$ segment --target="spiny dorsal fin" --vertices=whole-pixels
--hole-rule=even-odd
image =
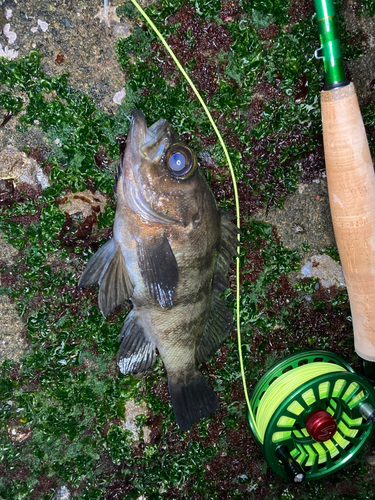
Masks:
[[[196,359],[198,363],[202,363],[208,360],[220,347],[233,330],[233,317],[232,313],[226,305],[225,301],[221,299],[216,295],[214,295],[212,302],[211,312],[204,329],[200,343],[197,348],[196,355]]]
[[[196,355],[197,362],[201,363],[207,361],[220,347],[233,330],[233,315],[226,305],[224,300],[220,299],[220,294],[228,287],[227,275],[232,261],[237,252],[237,247],[239,243],[237,238],[238,230],[236,226],[232,223],[230,214],[221,212],[221,235],[220,247],[216,264],[213,282],[213,293],[211,311],[205,326],[200,343],[197,348]]]
[[[227,213],[221,212],[221,221],[220,246],[213,281],[213,291],[220,294],[228,287],[227,275],[229,270],[229,267],[237,253],[237,247],[239,244],[237,237],[239,230],[231,221],[231,215]]]
[[[160,236],[137,242],[137,253],[139,266],[143,280],[147,288],[154,299],[158,301],[161,307],[165,308],[169,308],[173,307],[173,299],[178,280],[178,271],[177,262],[166,236]]]

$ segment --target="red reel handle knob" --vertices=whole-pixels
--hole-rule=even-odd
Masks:
[[[337,424],[332,415],[325,410],[319,409],[312,412],[307,418],[305,423],[306,429],[309,434],[315,441],[319,442],[323,442],[331,439],[337,430]]]

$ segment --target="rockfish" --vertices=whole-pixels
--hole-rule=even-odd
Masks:
[[[182,431],[189,429],[193,423],[217,410],[218,402],[216,395],[196,366],[212,356],[232,330],[233,317],[220,295],[227,286],[226,274],[237,247],[237,229],[232,223],[229,216],[219,211],[214,198],[198,166],[194,152],[182,142],[165,119],[161,119],[148,128],[143,113],[134,109],[125,151],[120,160],[116,181],[117,205],[112,239],[102,246],[90,260],[79,282],[79,287],[99,284],[99,307],[105,317],[118,305],[129,299],[133,306],[126,319],[119,338],[120,345],[117,361],[121,372],[125,374],[146,370],[156,361],[156,349],[162,357],[168,376],[169,390],[177,423]]]

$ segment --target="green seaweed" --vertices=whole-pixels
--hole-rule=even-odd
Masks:
[[[203,111],[173,66],[159,63],[168,59],[162,47],[128,2],[117,9],[118,15],[136,19],[131,37],[117,42],[117,54],[126,76],[126,97],[112,117],[98,109],[90,97],[70,87],[67,75],[51,77],[42,72],[42,55],[35,52],[14,61],[0,60],[0,107],[18,116],[20,128],[40,127],[52,151],[42,166],[50,168],[50,187],[30,198],[21,193],[18,199],[0,207],[0,228],[7,241],[19,251],[13,264],[1,263],[5,283],[0,291],[12,298],[24,320],[28,347],[20,362],[4,361],[0,367],[0,497],[11,500],[25,498],[51,499],[58,486],[67,485],[78,499],[149,498],[221,499],[226,498],[340,498],[343,479],[360,477],[363,484],[366,467],[362,460],[335,476],[328,493],[324,483],[297,490],[271,475],[245,424],[245,404],[241,383],[236,337],[229,338],[216,356],[201,368],[219,396],[220,412],[196,424],[186,435],[177,430],[169,398],[165,396],[167,379],[160,359],[143,377],[123,376],[116,369],[117,338],[127,313],[126,307],[105,320],[98,309],[95,289],[77,291],[76,286],[83,267],[112,226],[115,210],[112,189],[119,152],[115,136],[127,134],[130,110],[136,105],[144,111],[149,124],[164,116],[197,151],[202,163],[209,158],[205,172],[221,206],[232,210],[231,193],[226,184],[226,162]],[[148,7],[147,12],[169,40],[181,30],[187,49],[193,51],[186,64],[223,133],[241,186],[240,197],[250,193],[258,205],[280,206],[288,192],[295,190],[301,171],[300,163],[321,143],[320,111],[317,98],[324,68],[312,57],[318,41],[315,19],[310,15],[289,26],[292,2],[244,0],[238,3],[238,15],[220,16],[225,2],[167,0]],[[271,225],[250,220],[255,208],[242,197],[241,209],[244,217],[241,253],[241,313],[243,350],[247,380],[251,387],[268,366],[286,354],[305,347],[326,347],[346,355],[353,352],[347,296],[344,292],[322,290],[316,279],[300,280],[293,288],[287,276],[300,268],[300,253],[284,248]],[[90,239],[70,247],[63,244],[61,234],[66,219],[56,202],[69,190],[76,191],[88,188],[102,191],[112,197],[97,222],[98,232]],[[231,43],[207,55],[203,63],[212,69],[215,90],[203,86],[199,72],[201,54],[195,52],[200,43],[192,30],[211,25],[214,36],[228,35]],[[144,425],[153,431],[149,442],[135,443],[124,423],[126,401],[145,402],[150,415],[137,417],[137,428],[144,439]],[[362,41],[353,41],[342,24],[343,51],[347,56],[358,57]],[[195,26],[171,20],[175,14],[192,9]],[[31,433],[21,444],[10,439],[9,427]],[[100,149],[110,160],[107,168],[98,167],[93,157]],[[365,108],[365,122],[372,128],[374,120],[373,101]],[[229,287],[224,295],[229,306],[235,311],[235,299]],[[358,493],[358,499],[367,498],[364,489]],[[267,39],[263,32],[269,28],[273,34]],[[21,218],[33,215],[32,223]]]

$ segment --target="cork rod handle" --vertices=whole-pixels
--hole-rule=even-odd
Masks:
[[[322,92],[321,97],[324,148],[330,205],[335,235],[346,281],[350,301],[354,331],[355,349],[358,355],[368,361],[375,361],[375,175],[363,122],[354,86],[351,82],[349,85]]]

